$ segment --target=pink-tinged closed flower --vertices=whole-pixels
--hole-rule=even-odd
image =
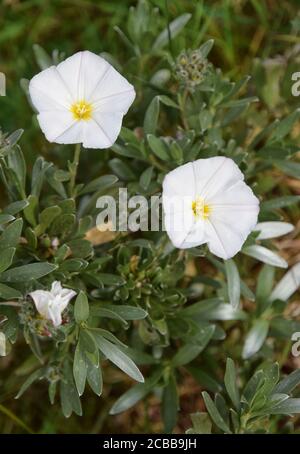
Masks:
[[[62,324],[62,318],[61,314],[66,308],[72,298],[76,295],[76,291],[66,288],[62,288],[60,281],[53,281],[50,291],[38,290],[34,291],[29,294],[33,300],[37,310],[42,317],[53,322],[53,325],[56,327]]]
[[[56,66],[49,67],[32,78],[29,85],[29,91],[32,102],[38,113],[38,122],[48,141],[63,144],[71,144],[82,143],[83,147],[90,148],[108,148],[117,140],[122,124],[122,120],[135,98],[135,88],[105,60],[99,56],[89,51],[83,51],[75,54]]]
[[[226,259],[233,257],[242,247],[250,232],[256,227],[259,210],[259,201],[250,188],[244,181],[244,176],[233,160],[225,157],[212,157],[214,158],[202,159],[188,163],[177,168],[167,174],[163,182],[163,203],[165,227],[169,237],[175,247],[184,249],[201,245],[207,243],[210,251],[217,256]]]

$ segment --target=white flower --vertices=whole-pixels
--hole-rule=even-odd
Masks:
[[[135,97],[134,87],[104,59],[88,51],[83,51],[75,54],[56,66],[49,67],[32,78],[29,85],[29,91],[32,102],[38,112],[38,122],[47,139],[51,142],[66,144],[82,143],[85,148],[109,148],[116,140],[120,131],[123,117],[127,112]]]
[[[70,301],[76,294],[76,292],[70,289],[62,287],[60,281],[53,281],[50,291],[38,290],[29,293],[35,304],[37,310],[44,319],[52,320],[54,326],[58,326],[62,323],[62,319],[61,315],[64,310],[67,306]]]
[[[179,167],[167,174],[163,182],[163,192],[162,196],[165,226],[168,234],[174,246],[184,249],[207,243],[209,248],[212,253],[224,259],[229,259],[241,250],[242,246],[250,232],[256,226],[259,209],[259,202],[250,188],[245,184],[243,175],[233,160],[223,157],[215,157],[191,162]]]

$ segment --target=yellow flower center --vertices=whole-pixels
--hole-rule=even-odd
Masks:
[[[204,199],[201,197],[197,197],[192,203],[192,210],[196,218],[208,219],[212,210],[211,206],[207,204],[205,204]]]
[[[91,119],[92,110],[93,110],[92,104],[88,103],[84,99],[73,104],[70,109],[72,113],[75,120],[80,121],[78,120],[83,120],[87,121],[87,120]]]

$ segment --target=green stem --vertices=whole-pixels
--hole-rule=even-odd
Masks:
[[[21,427],[26,431],[31,434],[34,434],[34,431],[25,423],[11,411],[7,408],[0,404],[0,412],[7,416],[8,417],[17,425]]]
[[[81,150],[81,144],[79,143],[75,145],[74,159],[71,165],[71,176],[69,185],[70,195],[71,197],[75,197],[76,194],[75,187],[77,173],[79,162]]]

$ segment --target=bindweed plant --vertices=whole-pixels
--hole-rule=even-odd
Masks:
[[[13,359],[1,384],[1,394],[11,393],[24,401],[40,380],[43,389],[48,388],[50,405],[60,405],[63,416],[82,415],[86,396],[113,391],[114,401],[108,413],[116,415],[155,397],[159,402],[165,433],[175,430],[180,410],[182,385],[189,378],[201,387],[207,412],[192,415],[194,428],[187,433],[207,433],[214,432],[231,433],[268,432],[300,430],[285,416],[300,413],[299,399],[291,395],[300,381],[295,362],[290,357],[292,335],[300,331],[299,312],[291,300],[300,285],[299,259],[291,261],[282,248],[280,236],[294,235],[300,197],[286,186],[277,190],[277,182],[286,175],[298,179],[300,171],[296,158],[299,138],[295,132],[300,116],[300,110],[294,106],[279,118],[273,118],[260,102],[261,87],[251,83],[248,75],[233,82],[209,59],[214,40],[205,40],[196,48],[185,48],[177,38],[184,34],[191,17],[189,13],[181,14],[166,25],[161,12],[147,1],[142,0],[129,11],[127,28],[115,28],[127,51],[128,63],[123,69],[115,56],[84,51],[67,58],[56,50],[50,57],[40,45],[33,48],[41,72],[21,84],[37,116],[36,129],[40,128],[53,148],[53,157],[39,155],[30,166],[22,151],[22,130],[0,134],[0,178],[7,197],[0,214],[0,356]],[[119,228],[111,230],[105,215],[99,223],[103,197],[116,199],[115,223]],[[139,207],[133,197],[141,196],[147,201],[162,194],[156,217],[160,227],[152,230],[151,203]],[[126,188],[126,214],[135,218],[136,230],[125,220],[118,191]],[[120,368],[125,385],[114,384],[110,372]],[[97,153],[97,165],[89,165],[89,153]],[[231,359],[222,367],[228,355],[239,365],[240,379]],[[17,367],[18,373],[12,384],[9,377]],[[175,204],[168,205],[171,198],[176,197]]]

